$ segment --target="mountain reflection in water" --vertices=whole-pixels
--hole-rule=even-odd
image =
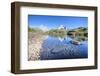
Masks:
[[[45,40],[44,40],[42,44],[42,48],[40,52],[40,60],[51,60],[55,59],[53,60],[58,59],[70,59],[83,58],[87,58],[88,56],[88,44],[87,39],[83,38],[83,39],[78,37],[78,38],[67,37],[67,36],[64,38],[49,36],[47,36]]]

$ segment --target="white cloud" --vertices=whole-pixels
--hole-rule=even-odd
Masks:
[[[44,31],[48,31],[50,29],[48,27],[44,25],[40,25],[40,27],[38,27]]]

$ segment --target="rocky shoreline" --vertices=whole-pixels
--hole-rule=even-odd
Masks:
[[[29,61],[34,60],[40,60],[40,52],[42,48],[42,44],[44,39],[44,36],[42,34],[38,33],[29,32],[28,35],[28,59]]]

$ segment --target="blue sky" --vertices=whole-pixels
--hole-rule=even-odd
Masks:
[[[28,15],[28,26],[31,27],[36,28],[40,28],[45,30],[48,29],[53,29],[57,28],[62,25],[67,27],[67,29],[72,29],[80,27],[88,27],[88,18],[86,17],[82,17],[68,16],[57,16],[43,15]]]

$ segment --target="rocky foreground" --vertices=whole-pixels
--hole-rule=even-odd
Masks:
[[[28,46],[29,44],[28,49],[28,58],[29,62],[31,60],[39,60],[40,58],[40,52],[42,47],[43,39],[44,41],[44,36],[42,34],[38,33],[29,32],[28,35]]]

